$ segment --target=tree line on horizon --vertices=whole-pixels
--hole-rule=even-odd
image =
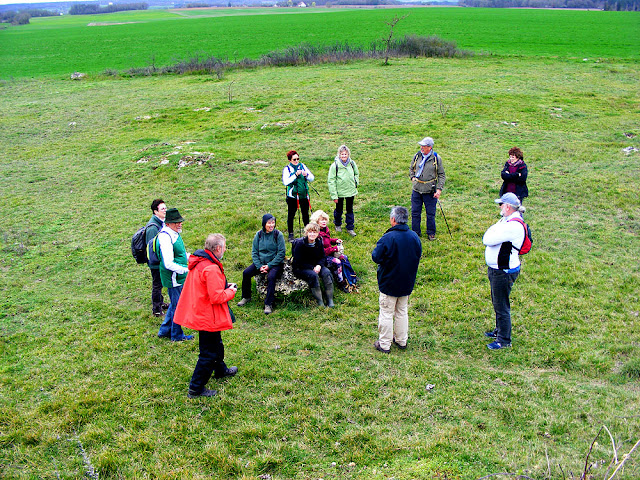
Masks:
[[[141,10],[147,10],[149,6],[148,3],[141,2],[139,3],[115,3],[105,6],[101,6],[98,4],[73,4],[69,10],[69,15],[79,15],[96,14],[111,13],[120,11]]]
[[[592,9],[598,9],[610,11],[640,11],[640,0],[459,0],[459,5],[465,7],[498,8],[569,8]]]

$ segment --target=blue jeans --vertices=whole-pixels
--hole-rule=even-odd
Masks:
[[[433,193],[426,193],[422,194],[412,190],[411,201],[412,230],[418,235],[421,236],[421,223],[422,205],[424,204],[426,211],[426,215],[427,235],[436,235],[436,221],[435,221],[437,201]]]
[[[158,334],[159,337],[170,337],[173,341],[183,340],[184,334],[181,326],[173,322],[173,318],[180,296],[183,286],[181,286],[168,288],[168,293],[170,300],[170,305],[165,315],[164,320],[160,327]]]
[[[509,296],[513,285],[518,277],[519,272],[509,273],[505,273],[503,270],[495,269],[488,267],[488,276],[490,283],[492,301],[495,313],[496,323],[496,340],[502,344],[511,344],[511,328],[510,303]]]
[[[227,367],[224,361],[224,347],[221,336],[221,332],[217,332],[199,331],[199,356],[189,387],[189,392],[196,395],[202,393],[212,374],[217,378],[223,377],[226,371]]]

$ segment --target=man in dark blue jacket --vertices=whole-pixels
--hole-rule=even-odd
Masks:
[[[390,353],[391,342],[395,343],[402,350],[406,349],[408,334],[408,299],[414,287],[419,263],[422,251],[422,245],[419,236],[407,226],[408,212],[404,207],[396,206],[391,210],[390,219],[391,226],[379,240],[372,254],[372,260],[378,264],[377,276],[380,294],[379,299],[379,339],[374,344],[375,348],[384,353]]]

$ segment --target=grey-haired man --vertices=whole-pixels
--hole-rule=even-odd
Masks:
[[[424,204],[427,217],[427,234],[429,240],[436,240],[436,224],[435,219],[437,202],[441,195],[446,179],[441,157],[433,150],[434,140],[430,137],[426,137],[419,142],[420,151],[416,153],[411,162],[409,174],[412,182],[411,209],[412,221],[412,230],[421,237],[421,221],[422,205]]]
[[[511,327],[510,304],[509,296],[513,285],[518,277],[521,265],[518,254],[525,240],[525,230],[523,226],[517,219],[522,220],[521,213],[525,211],[518,198],[514,193],[506,193],[494,201],[500,206],[501,219],[487,230],[483,237],[483,242],[486,247],[485,252],[485,258],[488,268],[488,277],[490,282],[492,303],[494,308],[496,326],[494,330],[486,332],[486,336],[495,339],[487,348],[494,350],[511,347]]]
[[[379,339],[375,341],[374,348],[383,353],[390,353],[391,343],[395,344],[402,350],[406,349],[408,336],[408,299],[414,287],[422,251],[422,244],[418,236],[407,227],[408,213],[406,208],[397,205],[391,210],[390,221],[391,226],[378,241],[376,246],[372,253],[372,260],[378,264],[377,275],[379,290],[379,315],[378,319]]]

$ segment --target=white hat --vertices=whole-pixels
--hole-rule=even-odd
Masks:
[[[504,194],[499,198],[494,201],[499,205],[506,204],[511,206],[520,212],[525,212],[525,207],[521,205],[521,203],[517,196],[514,193],[508,192]]]
[[[433,147],[434,143],[434,142],[433,138],[429,137],[426,137],[419,142],[417,143],[422,146],[426,146]]]

